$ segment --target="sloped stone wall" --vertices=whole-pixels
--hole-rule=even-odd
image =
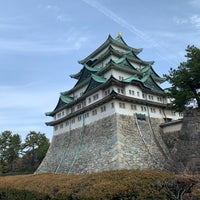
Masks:
[[[180,131],[164,133],[162,135],[163,139],[165,142],[169,150],[174,161],[174,166],[175,172],[179,173],[196,174],[200,174],[200,110],[198,109],[190,109],[192,110],[187,110],[185,111],[183,121],[182,128]]]
[[[164,169],[166,162],[168,159],[164,154],[162,148],[164,148],[165,144],[158,145],[161,137],[159,131],[160,120],[156,119],[153,119],[153,123],[149,123],[148,118],[146,121],[138,120],[133,116],[121,115],[116,114],[97,121],[87,126],[67,132],[63,134],[54,136],[51,144],[46,156],[40,166],[35,173],[72,173],[76,174],[97,172],[101,171],[121,169],[138,169],[151,168]]]

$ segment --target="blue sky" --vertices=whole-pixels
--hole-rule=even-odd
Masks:
[[[23,138],[32,130],[45,133],[48,138],[52,138],[52,128],[45,125],[45,122],[52,119],[45,116],[45,112],[53,110],[57,103],[60,92],[68,90],[75,84],[75,80],[71,79],[68,75],[78,72],[82,66],[76,61],[81,60],[94,50],[106,40],[110,33],[112,37],[116,37],[118,32],[121,32],[124,39],[130,46],[137,48],[143,48],[143,52],[138,56],[144,60],[155,60],[154,68],[160,75],[168,73],[170,67],[176,68],[180,62],[184,61],[185,50],[188,45],[194,45],[199,47],[200,35],[200,0],[115,0],[75,0],[71,1],[63,0],[0,0],[1,4],[0,9],[0,132],[7,130],[20,134]]]

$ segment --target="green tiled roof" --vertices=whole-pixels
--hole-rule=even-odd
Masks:
[[[119,59],[114,61],[115,63],[120,65],[124,67],[127,67],[131,69],[137,70],[129,61],[127,58],[123,57]]]
[[[150,75],[152,76],[152,78],[161,83],[165,81],[165,79],[160,77],[154,70],[151,65],[149,65],[141,69],[141,71],[143,75],[143,76]]]
[[[81,98],[85,98],[85,96],[90,95],[97,88],[101,87],[101,85],[106,87],[108,85],[112,82],[114,84],[135,84],[141,87],[145,90],[151,90],[157,92],[164,92],[160,87],[155,81],[161,83],[163,79],[154,71],[151,65],[154,62],[143,61],[136,55],[143,50],[141,49],[135,49],[127,45],[126,43],[120,35],[114,39],[109,35],[108,39],[97,49],[92,53],[80,62],[84,67],[76,74],[71,75],[71,77],[77,79],[75,86],[71,89],[67,91],[61,93],[57,104],[55,108],[52,112],[47,112],[46,115],[53,116],[57,112],[65,107],[70,106],[74,103],[78,103],[71,96],[78,91],[81,90],[82,93],[85,88],[85,90]],[[111,76],[108,80],[103,77],[105,73],[113,69],[119,73],[121,72],[131,75],[122,81],[118,80]],[[97,68],[92,66],[99,66],[106,60],[110,59],[111,54],[115,60],[111,60],[105,65],[101,68]],[[132,63],[139,63],[140,66],[147,66],[140,70],[134,67]],[[119,51],[120,47],[124,50]],[[115,49],[112,47],[114,46],[118,47]]]
[[[116,61],[110,60],[107,64],[107,65],[100,69],[100,72],[99,70],[98,75],[104,74],[105,72],[110,70],[111,69],[115,69],[117,70],[126,72],[132,74],[132,75],[137,74],[140,76],[142,76],[142,73],[133,67],[130,63],[128,64],[128,61],[126,64],[127,64],[126,66],[125,64],[124,66],[123,61],[121,64],[117,64]],[[130,65],[128,66],[127,65],[128,65]]]
[[[80,76],[77,82],[74,87],[75,87],[79,84],[83,82],[85,80],[91,77],[91,75],[97,72],[98,71],[100,70],[96,68],[92,68],[86,65],[85,65],[80,72]]]
[[[148,75],[144,76],[141,80],[141,81],[145,86],[149,88],[153,91],[156,91],[163,92],[163,90],[154,80],[151,75]]]
[[[115,42],[116,41],[125,45],[128,46],[124,40],[123,39],[121,35],[119,35],[115,38]]]
[[[57,110],[72,102],[73,100],[74,99],[68,96],[66,96],[61,93],[57,104],[54,110],[50,112],[44,113],[48,116],[52,116],[56,110]]]
[[[114,39],[109,35],[106,41],[99,47],[88,56],[82,60],[79,61],[80,64],[84,64],[86,63],[90,60],[96,58],[97,54],[107,47],[111,44],[113,44],[125,49],[125,50],[129,51],[133,51],[136,54],[140,53],[142,50],[141,48],[139,49],[134,48],[127,45],[121,36],[121,38],[118,38]]]
[[[134,76],[131,76],[123,80],[125,82],[129,83],[134,80],[139,81],[140,81],[140,80],[137,75],[132,75]]]
[[[89,83],[87,88],[86,89],[84,93],[85,94],[93,89],[106,82],[106,79],[103,77],[98,76],[96,75],[92,75]]]
[[[128,55],[135,58],[135,59],[142,60],[137,56],[136,55],[133,51],[128,51],[123,53],[125,54],[123,55]]]

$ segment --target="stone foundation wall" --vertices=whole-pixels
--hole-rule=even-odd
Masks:
[[[198,109],[191,109],[193,110],[189,110],[185,111],[183,120],[182,129],[179,131],[163,133],[162,134],[163,139],[167,146],[171,154],[174,161],[174,168],[177,173],[198,174],[200,174],[200,110]]]
[[[160,135],[159,125],[162,122],[158,119],[154,119],[138,120],[132,116],[114,114],[114,115],[104,118],[84,127],[67,132],[63,134],[54,136],[51,144],[46,156],[40,166],[35,173],[73,173],[75,174],[90,173],[109,170],[124,169],[135,169],[139,168],[141,169],[150,168],[165,169],[166,164],[170,159],[169,153]]]

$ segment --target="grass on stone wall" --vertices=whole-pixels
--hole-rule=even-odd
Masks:
[[[176,195],[187,188],[191,195],[193,186],[199,181],[195,178],[190,176],[175,176],[171,174],[156,170],[120,170],[118,171],[111,171],[99,173],[82,175],[74,175],[52,174],[30,175],[9,176],[0,178],[0,200],[4,199],[9,200],[23,199],[24,200],[38,199],[43,200],[62,200],[66,199],[81,200],[115,200],[119,199],[121,200],[136,199],[140,200],[147,199],[170,199],[170,195]],[[200,193],[198,189],[192,192],[197,198]],[[187,187],[191,185],[191,188]]]

